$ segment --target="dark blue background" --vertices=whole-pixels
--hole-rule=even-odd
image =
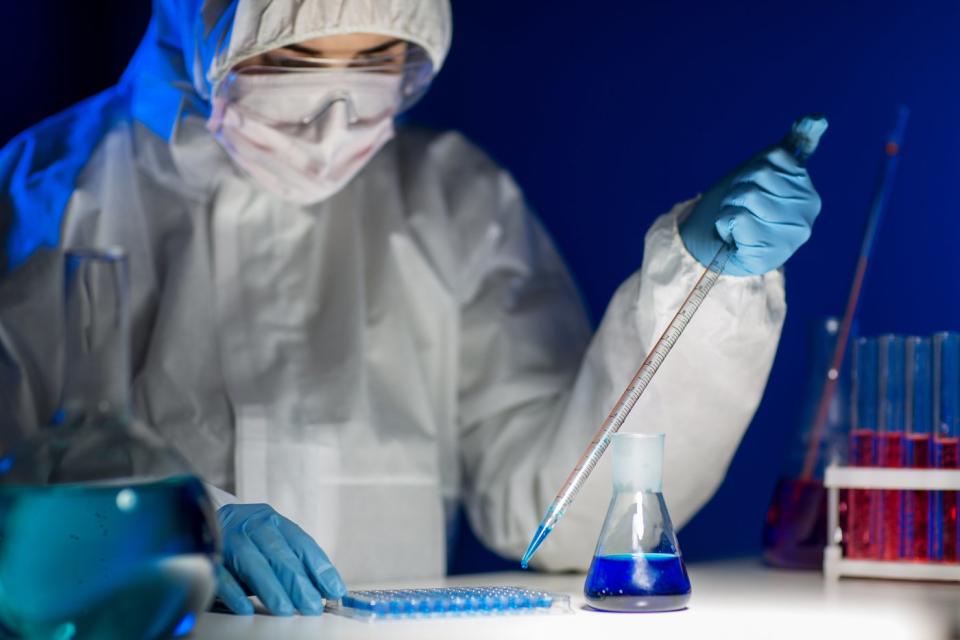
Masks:
[[[764,510],[795,425],[805,379],[806,333],[813,318],[841,312],[886,134],[901,101],[912,109],[900,173],[864,292],[861,323],[862,332],[927,332],[960,326],[955,246],[960,230],[955,203],[960,166],[960,94],[957,71],[960,58],[960,3],[950,0],[895,2],[818,0],[811,2],[630,2],[626,1],[540,2],[454,0],[455,42],[446,67],[412,117],[431,126],[462,130],[515,174],[529,201],[547,224],[577,277],[596,320],[614,290],[641,263],[643,234],[656,215],[701,191],[756,150],[780,138],[794,118],[809,111],[825,112],[831,125],[809,167],[825,204],[811,240],[787,266],[789,314],[765,399],[719,494],[680,536],[688,557],[756,552]],[[146,3],[129,0],[59,2],[35,1],[0,5],[0,50],[6,71],[0,140],[114,81],[142,33],[149,12]],[[472,550],[461,553],[460,568],[475,568],[481,559]]]

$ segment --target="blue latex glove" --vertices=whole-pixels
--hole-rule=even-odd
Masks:
[[[297,525],[279,514],[266,504],[234,504],[221,507],[217,513],[221,528],[223,543],[223,563],[218,572],[218,596],[234,613],[250,615],[255,611],[243,587],[258,597],[273,615],[291,616],[295,609],[306,615],[320,615],[323,611],[323,598],[338,599],[346,593],[346,588],[336,569],[314,540]]]
[[[781,143],[760,153],[709,189],[680,227],[680,234],[687,249],[701,264],[708,265],[724,241],[733,244],[737,249],[727,263],[724,273],[738,276],[762,274],[780,267],[810,236],[813,224],[821,208],[821,201],[805,168]]]

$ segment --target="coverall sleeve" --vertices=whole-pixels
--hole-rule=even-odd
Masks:
[[[500,179],[499,212],[482,257],[473,256],[469,264],[481,264],[462,299],[460,407],[460,449],[464,480],[464,502],[472,526],[485,544],[507,557],[521,557],[548,505],[644,358],[704,269],[685,250],[677,230],[678,220],[689,213],[694,201],[683,203],[656,220],[646,235],[641,269],[621,285],[608,306],[600,327],[591,340],[584,310],[568,272],[542,228],[526,208],[513,182],[506,175]],[[626,432],[665,433],[664,495],[676,527],[685,524],[715,493],[760,401],[773,360],[785,314],[783,274],[778,271],[755,277],[721,277],[623,427]],[[549,570],[583,569],[589,564],[611,493],[610,461],[604,457],[555,531],[534,557],[534,566]]]

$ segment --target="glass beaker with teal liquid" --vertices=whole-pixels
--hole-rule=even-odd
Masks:
[[[130,364],[127,260],[121,250],[68,252],[65,258],[65,362],[61,406],[51,425],[0,456],[0,637],[68,639],[158,638],[189,634],[198,614],[208,605],[214,592],[217,537],[214,512],[206,491],[185,462],[158,434],[132,417],[129,398]]]
[[[593,608],[607,611],[630,612],[672,611],[685,608],[690,600],[691,586],[662,492],[662,467],[665,436],[618,433],[613,436],[610,447],[613,466],[613,494],[584,588],[587,601]]]

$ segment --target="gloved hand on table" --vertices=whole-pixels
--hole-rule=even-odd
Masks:
[[[223,541],[223,566],[218,569],[218,597],[236,614],[252,614],[254,610],[246,592],[257,596],[274,615],[292,615],[295,609],[305,615],[320,615],[323,611],[323,598],[338,599],[346,593],[346,588],[336,569],[314,540],[297,525],[279,514],[266,504],[230,504],[220,508],[217,513],[221,528]]]
[[[712,259],[723,241],[734,244],[737,250],[728,261],[724,273],[738,276],[762,274],[780,267],[810,236],[813,223],[821,209],[821,201],[804,166],[779,143],[761,152],[709,189],[679,228],[686,249],[705,267]]]

